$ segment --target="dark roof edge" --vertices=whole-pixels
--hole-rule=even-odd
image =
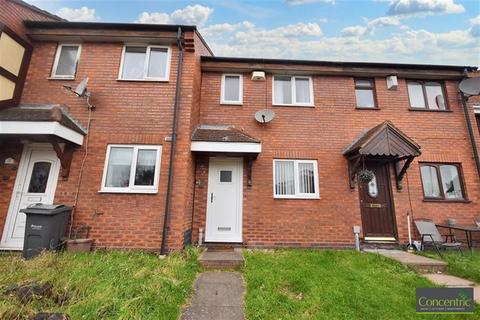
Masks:
[[[27,8],[36,12],[44,15],[56,20],[60,21],[64,21],[66,22],[67,20],[60,17],[45,10],[39,8],[35,6],[25,2],[21,0],[9,0],[9,1],[17,4]]]
[[[105,29],[116,30],[114,29],[123,30],[146,31],[172,31],[176,32],[180,26],[184,31],[195,31],[197,30],[196,26],[192,25],[177,25],[155,24],[126,23],[97,22],[74,22],[62,21],[58,22],[38,21],[27,21],[29,20],[23,22],[27,27],[34,28],[54,29],[61,28],[84,29]]]
[[[307,60],[280,59],[260,58],[225,57],[211,56],[202,56],[202,61],[221,62],[253,63],[264,64],[277,64],[300,65],[336,66],[351,67],[362,67],[385,68],[421,69],[438,70],[449,70],[462,72],[466,69],[468,71],[476,71],[478,67],[470,66],[435,65],[425,64],[390,63],[372,62],[353,62],[331,61]]]

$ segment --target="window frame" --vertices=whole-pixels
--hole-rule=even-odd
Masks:
[[[465,183],[461,163],[453,163],[447,162],[443,163],[437,162],[420,162],[419,164],[420,178],[422,190],[423,197],[424,201],[454,202],[464,202],[468,201]],[[440,166],[449,165],[457,167],[462,194],[462,198],[458,199],[450,199],[446,198],[443,187],[443,183],[441,175]],[[427,197],[425,194],[423,179],[421,168],[425,166],[430,166],[435,168],[437,177],[437,182],[439,187],[440,195],[439,197]]]
[[[242,105],[243,103],[243,75],[238,73],[224,73],[223,75],[222,73],[221,84],[221,96],[220,103],[226,105]],[[238,76],[239,78],[239,99],[238,101],[230,100],[225,100],[225,85],[226,81],[225,80],[227,76]]]
[[[171,47],[166,45],[149,45],[142,43],[129,43],[123,45],[122,53],[121,58],[119,72],[117,80],[120,81],[132,81],[143,82],[147,81],[158,82],[168,82],[170,78],[171,56]],[[128,47],[146,47],[146,57],[144,62],[143,77],[144,78],[138,79],[124,78],[122,77],[123,73],[125,56],[127,46]],[[160,78],[152,77],[148,77],[148,67],[150,59],[150,53],[152,48],[158,48],[167,49],[166,71],[165,76]]]
[[[375,78],[361,77],[355,77],[354,80],[355,107],[356,109],[367,110],[372,110],[379,109],[378,104],[376,90]],[[374,106],[372,107],[366,107],[358,106],[358,103],[356,93],[357,90],[371,90],[373,95]],[[372,86],[368,87],[357,86],[357,80],[369,81],[371,85]]]
[[[273,198],[276,199],[320,199],[319,183],[318,164],[318,160],[306,159],[273,159]],[[294,162],[294,177],[295,195],[276,195],[276,162]],[[300,193],[299,181],[298,176],[298,163],[309,163],[313,164],[315,193]]]
[[[153,145],[131,144],[109,144],[107,147],[101,184],[100,193],[133,193],[154,194],[158,193],[161,160],[162,154],[162,145]],[[105,187],[111,149],[116,147],[119,148],[133,148],[132,152],[132,160],[130,167],[129,187]],[[137,169],[138,153],[139,150],[157,150],[157,156],[155,166],[154,182],[153,186],[135,186],[135,177]]]
[[[451,111],[449,107],[448,101],[445,88],[445,84],[443,81],[429,80],[406,79],[407,94],[409,103],[409,110],[420,111],[445,112]],[[431,82],[440,84],[441,89],[445,104],[445,109],[431,109],[429,105],[428,100],[426,88],[426,83]],[[421,85],[422,88],[423,98],[425,104],[425,108],[419,107],[415,107],[411,105],[410,94],[408,87],[408,84],[413,82]]]
[[[272,76],[272,106],[287,106],[310,107],[315,107],[314,101],[313,84],[313,76],[297,75],[291,75],[277,74]],[[291,104],[281,103],[275,103],[275,77],[290,77],[291,81],[291,86],[292,102]],[[305,102],[300,103],[296,102],[296,87],[295,83],[297,77],[298,78],[309,79],[309,93],[310,103],[303,103]]]
[[[58,43],[55,56],[54,61],[51,72],[50,78],[53,79],[73,80],[76,78],[76,74],[77,74],[80,57],[82,46],[80,43]],[[78,48],[77,55],[75,61],[75,71],[73,75],[72,76],[68,75],[58,75],[56,74],[60,57],[61,53],[61,51],[64,46],[77,46]]]

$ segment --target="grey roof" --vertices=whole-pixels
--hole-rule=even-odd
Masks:
[[[86,136],[87,130],[82,125],[69,114],[65,106],[57,104],[22,104],[17,107],[13,107],[0,110],[0,121],[54,121],[58,122],[64,126]]]
[[[192,135],[192,141],[217,142],[230,142],[253,143],[259,143],[261,141],[232,126],[224,125],[199,125],[194,131]]]

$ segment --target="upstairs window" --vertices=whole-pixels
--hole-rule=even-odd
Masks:
[[[242,75],[238,74],[222,74],[221,91],[221,104],[242,104],[243,98],[243,79]]]
[[[317,160],[297,160],[277,159],[273,161],[274,181],[274,198],[285,198],[308,199],[319,199],[319,190],[317,164]]]
[[[156,193],[158,190],[158,182],[160,166],[161,146],[139,145],[109,145],[107,151],[101,191],[104,192],[129,193]]]
[[[313,99],[313,91],[312,78],[304,76],[273,76],[273,104],[277,105],[310,106],[314,106]]]
[[[70,79],[74,79],[76,74],[77,67],[80,55],[81,46],[77,44],[62,44],[58,45],[54,63],[51,78]]]
[[[407,84],[408,88],[408,92],[410,103],[410,107],[413,109],[444,110],[447,109],[444,96],[442,84],[438,82],[424,81],[408,81]]]
[[[456,164],[421,163],[420,167],[424,196],[425,199],[443,200],[462,200],[466,198],[464,193],[462,177],[460,175],[460,165]]]
[[[375,95],[375,88],[373,79],[355,79],[355,88],[356,104],[357,108],[376,108]]]
[[[170,48],[163,46],[125,46],[123,52],[120,74],[120,80],[141,80],[164,81],[168,81],[169,77],[170,59]]]

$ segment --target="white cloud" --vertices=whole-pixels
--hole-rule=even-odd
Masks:
[[[474,18],[470,19],[471,27],[470,32],[473,37],[477,37],[480,38],[480,15],[479,15]],[[480,44],[479,42],[479,46],[480,48]]]
[[[69,8],[65,7],[60,9],[55,14],[69,21],[77,22],[79,21],[86,22],[90,22],[101,21],[100,17],[96,16],[95,13],[95,9],[82,6],[84,7],[78,8]]]
[[[390,17],[380,17],[369,21],[367,20],[366,26],[353,26],[347,27],[342,30],[342,35],[346,37],[352,37],[361,36],[369,34],[373,34],[377,28],[389,26],[401,26],[399,17],[388,16]]]
[[[392,15],[415,15],[420,14],[424,15],[435,14],[442,14],[463,13],[465,9],[463,5],[455,3],[454,0],[391,0],[389,8],[387,14]]]
[[[197,4],[195,5],[189,5],[182,9],[178,9],[170,14],[165,13],[161,12],[142,12],[139,16],[137,22],[141,23],[160,24],[173,24],[196,25],[201,26],[205,24],[209,17],[213,12],[214,10],[211,8]]]
[[[248,29],[241,26],[237,26],[226,28],[224,34],[219,31],[214,33],[204,34],[215,53],[219,56],[234,56],[297,59],[352,61],[372,61],[439,64],[449,64],[460,65],[464,64],[475,65],[480,64],[478,40],[471,35],[470,29],[462,30],[455,30],[444,33],[435,33],[425,30],[399,30],[388,38],[382,39],[375,39],[355,37],[328,37],[322,36],[319,27],[308,27],[309,23],[266,29],[253,26]],[[396,24],[395,20],[374,20],[369,21],[372,25]],[[364,33],[367,26],[350,27],[350,33]]]
[[[286,3],[289,5],[301,5],[313,3],[326,3],[335,4],[335,0],[285,0],[285,4]]]
[[[230,33],[236,31],[240,29],[249,29],[254,28],[254,24],[248,21],[243,21],[243,22],[235,24],[226,23],[209,25],[210,26],[205,27],[200,30],[203,36],[217,36],[226,33]]]

